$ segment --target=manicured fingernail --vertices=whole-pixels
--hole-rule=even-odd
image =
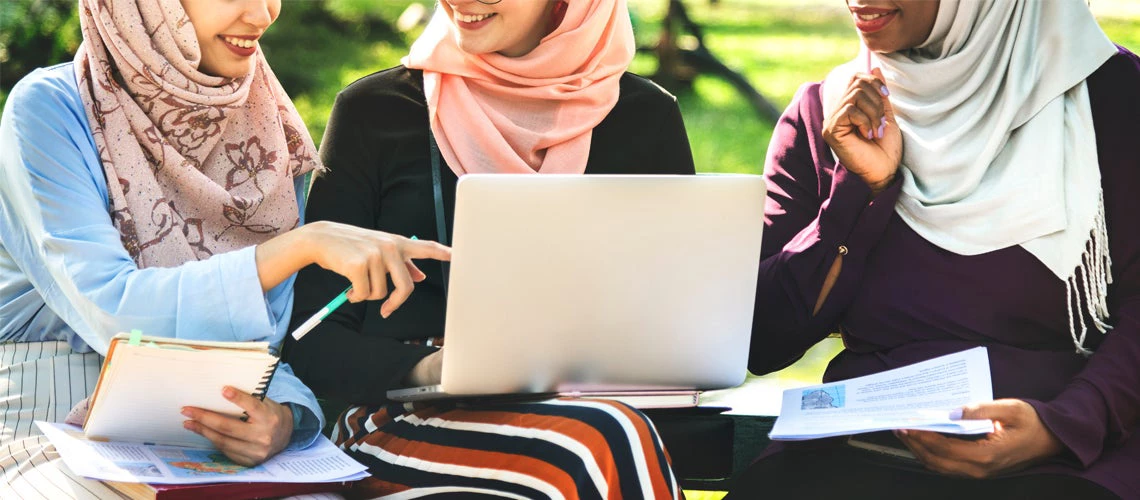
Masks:
[[[879,91],[880,89],[880,93],[884,96],[889,96],[890,94],[889,90],[888,89],[885,85],[881,85]]]
[[[869,130],[867,134],[867,139],[870,140],[874,138],[873,136],[874,134],[874,130]]]
[[[876,132],[877,132],[877,136],[880,138],[884,137],[885,129],[886,125],[885,120],[879,127]]]
[[[949,420],[962,420],[963,410],[960,408],[950,411],[949,416]]]

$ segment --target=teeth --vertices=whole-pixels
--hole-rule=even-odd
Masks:
[[[228,37],[222,37],[226,42],[232,45],[243,48],[253,48],[256,44],[256,40],[251,40],[238,38]]]
[[[884,16],[888,14],[884,13],[881,13],[879,14],[859,14],[858,16],[861,20],[868,21],[876,19]]]
[[[472,23],[476,22],[481,21],[494,15],[493,13],[489,14],[473,15],[464,15],[459,13],[455,13],[455,18],[459,21],[467,23]]]

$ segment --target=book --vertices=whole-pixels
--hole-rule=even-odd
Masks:
[[[146,336],[136,331],[129,334],[121,333],[113,337],[82,428],[89,439],[213,449],[213,445],[205,438],[182,427],[186,417],[180,413],[184,406],[196,407],[238,417],[242,416],[242,410],[221,395],[225,385],[263,398],[280,359],[270,353],[268,342],[225,342],[195,341]]]
[[[289,483],[217,483],[173,485],[104,481],[106,485],[127,497],[136,500],[196,500],[204,498],[222,498],[237,500],[286,497],[306,494],[329,493],[345,491],[352,486],[350,482]]]
[[[37,421],[36,425],[55,447],[63,461],[74,474],[91,479],[119,483],[149,483],[152,487],[128,487],[142,495],[167,491],[166,485],[233,483],[237,484],[296,483],[302,485],[314,483],[346,483],[368,477],[367,468],[354,460],[324,436],[319,436],[308,446],[302,449],[284,450],[258,465],[249,467],[236,464],[219,450],[95,440],[88,439],[81,428],[70,424]],[[234,486],[233,494],[265,491],[270,485],[245,488]],[[224,489],[218,485],[214,492]]]

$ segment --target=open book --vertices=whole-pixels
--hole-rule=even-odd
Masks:
[[[182,407],[191,406],[240,417],[243,411],[222,396],[222,390],[227,385],[262,398],[279,361],[270,351],[266,342],[223,342],[193,341],[145,336],[136,331],[129,334],[121,333],[113,338],[97,384],[83,428],[87,437],[96,439],[200,448],[214,448],[208,439],[183,428],[184,417],[181,413]]]

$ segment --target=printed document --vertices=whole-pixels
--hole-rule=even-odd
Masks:
[[[993,432],[993,423],[989,420],[949,420],[950,412],[969,404],[993,400],[987,350],[983,346],[892,370],[857,378],[783,391],[780,414],[769,437],[774,440],[802,440],[896,429],[924,430],[955,434],[979,434]]]
[[[258,482],[303,483],[351,481],[367,477],[366,467],[353,460],[326,438],[322,436],[311,446],[303,450],[282,452],[257,467],[245,467],[232,462],[219,451],[181,447],[115,442],[94,441],[86,438],[82,429],[76,426],[59,423],[35,422],[58,451],[66,465],[76,474],[93,479],[109,481],[161,484],[190,484],[232,482]]]

